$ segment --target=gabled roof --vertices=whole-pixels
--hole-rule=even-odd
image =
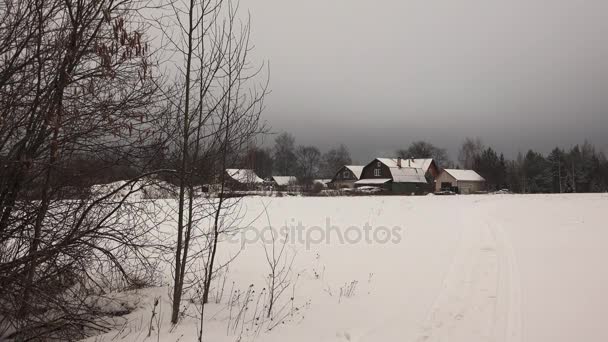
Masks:
[[[348,169],[358,181],[361,177],[362,173],[365,166],[359,165],[344,165],[336,172],[330,181],[331,182],[337,178],[344,168]]]
[[[364,166],[362,165],[345,165],[345,167],[349,169],[357,179],[360,179]]]
[[[401,166],[403,167],[420,168],[426,173],[430,167],[433,162],[433,158],[422,158],[424,159],[418,158],[416,159],[402,158],[401,162]],[[398,163],[398,158],[376,158],[381,162],[389,167],[397,167]]]
[[[457,180],[460,181],[469,181],[482,182],[486,180],[476,172],[473,170],[448,169],[447,169],[442,170],[446,172]]]
[[[259,184],[264,183],[264,180],[255,174],[254,170],[250,169],[226,169],[227,174],[234,180],[242,184]]]
[[[379,161],[388,167],[391,173],[394,182],[399,183],[428,183],[425,176],[426,172],[423,168],[417,166],[424,166],[422,160],[419,165],[410,160],[409,167],[406,159],[402,159],[401,163],[401,167],[398,166],[398,159],[394,158],[376,158],[375,160]],[[429,163],[427,167],[431,164]]]
[[[293,185],[297,183],[297,178],[294,176],[273,176],[272,179],[276,182],[278,186],[284,186]]]

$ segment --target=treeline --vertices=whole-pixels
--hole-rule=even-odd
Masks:
[[[457,168],[474,170],[486,179],[486,187],[488,191],[506,189],[518,193],[546,193],[603,192],[608,191],[608,161],[605,155],[588,142],[574,146],[566,150],[556,147],[551,153],[544,155],[531,149],[525,153],[521,153],[513,160],[506,159],[504,154],[484,145],[479,138],[466,138],[460,147],[457,161],[450,160],[446,150],[425,141],[415,141],[406,148],[395,151],[395,156],[403,158],[433,158],[440,168]],[[275,138],[273,147],[269,148],[254,147],[249,150],[246,158],[241,160],[238,166],[253,168],[259,176],[266,178],[276,175],[292,175],[306,183],[316,178],[330,178],[344,165],[353,164],[348,148],[342,144],[323,153],[317,147],[309,145],[296,145],[294,136],[284,132]]]
[[[339,168],[343,166],[352,164],[351,156],[347,147],[341,144],[323,153],[318,147],[311,145],[297,145],[295,138],[291,133],[281,133],[275,137],[273,146],[265,148],[259,147],[251,147],[248,152],[234,166],[253,169],[257,175],[263,178],[268,178],[274,176],[296,176],[302,185],[311,184],[314,179],[321,178],[332,178]]]
[[[498,155],[492,148],[488,147],[475,156],[473,168],[486,179],[489,190],[505,188],[518,193],[569,193],[604,192],[608,191],[608,161],[603,153],[597,151],[593,145],[586,142],[581,145],[576,145],[568,150],[564,150],[557,147],[546,156],[530,149],[526,154],[520,153],[515,160],[505,160],[502,154]]]

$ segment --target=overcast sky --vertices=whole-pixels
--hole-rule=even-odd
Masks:
[[[276,0],[242,0],[241,5],[251,12],[253,24],[254,57],[270,61],[272,94],[267,98],[265,117],[275,132],[286,131],[293,133],[298,143],[316,145],[323,150],[340,143],[346,143],[355,159],[363,162],[378,155],[389,156],[397,148],[405,147],[413,140],[423,139],[446,148],[455,159],[461,141],[468,136],[476,136],[510,157],[530,147],[546,153],[555,145],[566,146],[588,140],[608,152],[608,0]]]

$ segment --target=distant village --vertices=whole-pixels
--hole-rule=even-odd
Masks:
[[[442,195],[496,193],[558,193],[581,192],[604,192],[608,190],[608,162],[602,151],[597,151],[594,146],[586,142],[566,150],[557,147],[546,156],[532,150],[524,154],[520,153],[515,160],[509,160],[490,147],[486,146],[477,138],[466,138],[461,145],[457,164],[451,161],[445,150],[425,141],[414,141],[406,148],[395,151],[393,156],[375,158],[360,164],[352,162],[348,148],[343,144],[322,154],[316,146],[296,145],[294,137],[287,132],[276,136],[273,149],[254,147],[234,166],[225,170],[226,186],[231,191],[254,191],[338,195],[375,194],[419,195],[434,194]]]
[[[431,193],[444,194],[466,194],[483,193],[485,179],[473,170],[451,169],[439,169],[435,161],[431,158],[419,159],[413,158],[407,159],[399,158],[376,158],[365,165],[344,165],[337,170],[332,179],[313,179],[310,187],[303,186],[296,176],[273,176],[264,180],[258,176],[253,169],[227,169],[226,174],[229,178],[226,183],[231,190],[271,190],[289,192],[299,192],[306,190],[317,193],[324,190],[335,190],[347,193],[351,192],[387,194],[416,195],[423,195]]]

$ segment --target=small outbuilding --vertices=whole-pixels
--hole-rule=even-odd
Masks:
[[[360,180],[361,174],[363,170],[364,166],[360,165],[345,165],[339,169],[329,183],[329,187],[336,189],[342,189],[347,188],[354,189],[356,181]]]
[[[259,189],[263,187],[266,182],[256,174],[254,170],[250,169],[226,169],[226,173],[228,177],[226,182],[229,188],[236,190],[250,190]]]
[[[298,181],[296,177],[294,176],[273,176],[272,178],[273,182],[273,186],[278,190],[283,191],[297,191],[299,190]]]
[[[469,194],[481,191],[484,189],[485,179],[473,170],[448,169],[444,169],[436,180],[436,191],[447,190],[451,190],[463,194]]]

